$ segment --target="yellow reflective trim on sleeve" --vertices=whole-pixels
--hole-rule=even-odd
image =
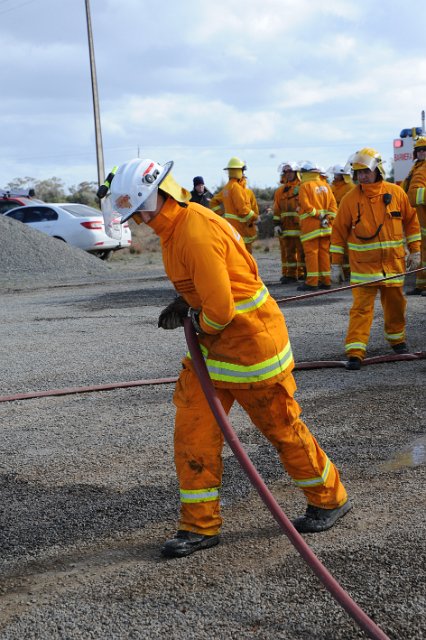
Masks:
[[[222,216],[227,219],[232,219],[236,220],[240,222],[246,222],[248,221],[255,215],[253,210],[252,210],[244,217],[229,213],[225,212]]]

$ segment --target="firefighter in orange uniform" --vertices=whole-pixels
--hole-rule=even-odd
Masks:
[[[341,263],[346,245],[349,251],[351,284],[366,283],[367,286],[352,289],[353,301],[345,344],[347,358],[346,369],[359,370],[365,355],[374,312],[374,301],[379,290],[384,316],[384,327],[385,337],[396,354],[408,353],[405,335],[405,316],[406,300],[403,294],[404,276],[375,284],[367,284],[380,278],[403,273],[405,269],[405,257],[404,236],[410,252],[407,262],[407,269],[415,269],[420,262],[420,230],[416,214],[402,188],[384,180],[385,175],[380,154],[372,148],[363,148],[348,160],[354,172],[354,179],[358,184],[342,200],[333,226],[331,243],[332,265],[332,281],[337,283],[342,275]]]
[[[274,194],[273,217],[274,226],[279,239],[280,247],[282,276],[280,280],[281,285],[295,282],[304,275],[304,261],[302,245],[300,239],[300,231],[299,220],[297,211],[300,180],[297,173],[299,166],[294,162],[283,162],[279,167],[281,185],[277,189]]]
[[[285,468],[295,483],[305,494],[308,504],[305,514],[293,522],[300,532],[316,532],[328,529],[352,507],[335,467],[300,418],[300,407],[294,399],[296,387],[292,372],[294,362],[284,317],[259,276],[255,260],[246,250],[240,234],[224,219],[196,203],[188,203],[189,193],[177,184],[169,172],[173,163],[162,166],[150,160],[135,159],[119,167],[111,183],[111,202],[123,222],[133,216],[134,221],[147,223],[161,239],[164,269],[180,295],[159,315],[159,326],[167,330],[182,327],[184,318],[191,317],[210,376],[225,411],[229,412],[235,400],[244,408],[254,423],[275,447]],[[220,505],[223,435],[210,409],[192,365],[190,357],[186,355],[174,395],[176,408],[175,431],[175,461],[180,488],[181,510],[177,535],[163,545],[162,554],[169,557],[181,557],[218,543],[221,524]]]
[[[426,296],[426,136],[421,136],[415,140],[414,144],[413,155],[415,162],[402,186],[406,192],[412,206],[416,209],[421,231],[421,266],[425,269],[416,274],[416,278],[415,287],[405,293],[408,295],[419,295]]]
[[[330,244],[331,226],[337,211],[336,202],[330,187],[321,177],[321,169],[314,163],[307,161],[302,164],[300,169],[301,181],[299,189],[299,206],[298,211],[301,234],[300,238],[302,242],[305,259],[306,271],[306,279],[303,285],[298,286],[298,290],[305,291],[313,291],[319,289],[330,289],[330,256],[329,252]]]
[[[230,222],[237,230],[241,236],[248,251],[252,254],[252,245],[257,237],[257,229],[256,224],[259,214],[257,203],[254,193],[247,186],[247,181],[244,175],[246,167],[244,162],[236,157],[232,157],[229,161],[227,166],[224,170],[228,171],[229,181],[218,194],[213,197],[210,203],[210,208],[216,213],[222,216]]]
[[[331,188],[338,207],[344,195],[350,191],[355,186],[351,176],[351,172],[350,169],[337,164],[332,167],[328,172],[333,174],[333,180],[331,184]],[[349,281],[350,277],[349,257],[346,249],[343,258],[343,262],[342,264],[344,277],[345,281]]]

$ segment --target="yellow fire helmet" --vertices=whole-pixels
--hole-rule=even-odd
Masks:
[[[371,148],[366,147],[355,153],[348,159],[348,164],[351,165],[353,170],[356,171],[364,169],[368,169],[373,171],[377,168],[382,178],[386,177],[385,176],[385,172],[383,166],[383,162],[381,157],[379,153],[375,150]]]
[[[246,167],[245,162],[240,159],[237,157],[231,157],[229,161],[228,160],[228,165],[223,169],[226,170],[235,169],[239,169],[243,170],[247,168]]]
[[[426,136],[421,136],[417,138],[416,138],[414,142],[413,157],[415,159],[417,159],[417,151],[424,150],[426,150]]]

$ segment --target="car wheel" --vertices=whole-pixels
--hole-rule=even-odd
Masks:
[[[113,250],[107,250],[103,251],[100,251],[96,253],[97,257],[98,257],[102,260],[106,261],[109,260],[113,253]]]

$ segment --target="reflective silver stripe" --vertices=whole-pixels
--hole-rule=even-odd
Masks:
[[[358,252],[364,252],[372,250],[382,249],[389,248],[397,248],[403,246],[403,239],[399,240],[378,242],[365,244],[366,245],[362,245],[355,243],[348,243],[348,248],[353,251]]]
[[[385,332],[384,335],[387,340],[393,340],[402,339],[405,337],[405,333],[404,332],[393,334],[389,334]]]
[[[243,217],[233,214],[225,212],[224,217],[228,219],[233,219],[242,222],[246,222],[248,221],[255,215],[253,210],[251,210],[247,215]]]
[[[266,286],[262,286],[252,297],[240,301],[235,303],[235,308],[237,314],[247,313],[256,309],[263,305],[266,301],[269,295],[269,292]]]
[[[262,381],[273,377],[286,370],[293,362],[293,356],[290,343],[289,341],[282,352],[262,362],[245,366],[206,358],[206,364],[210,377],[214,380],[235,383],[245,383]]]
[[[425,187],[421,187],[417,189],[416,194],[416,205],[420,205],[425,203]]]
[[[214,501],[219,499],[219,495],[220,487],[215,487],[213,488],[197,489],[189,490],[180,489],[180,501],[183,503],[200,503],[205,502]]]
[[[355,342],[353,343],[349,343],[345,345],[345,350],[346,352],[357,349],[357,350],[361,350],[365,351],[367,346],[365,343],[359,342]]]
[[[308,241],[317,237],[322,237],[331,235],[331,230],[330,226],[325,228],[320,228],[311,232],[305,234],[301,234],[300,238],[302,242],[304,242]]]
[[[333,245],[333,243],[330,247],[330,253],[344,254],[344,248],[337,245]]]
[[[322,485],[326,483],[329,473],[331,464],[328,458],[327,459],[325,466],[321,476],[305,479],[293,479],[295,484],[299,487],[303,488],[304,487],[308,487]]]

